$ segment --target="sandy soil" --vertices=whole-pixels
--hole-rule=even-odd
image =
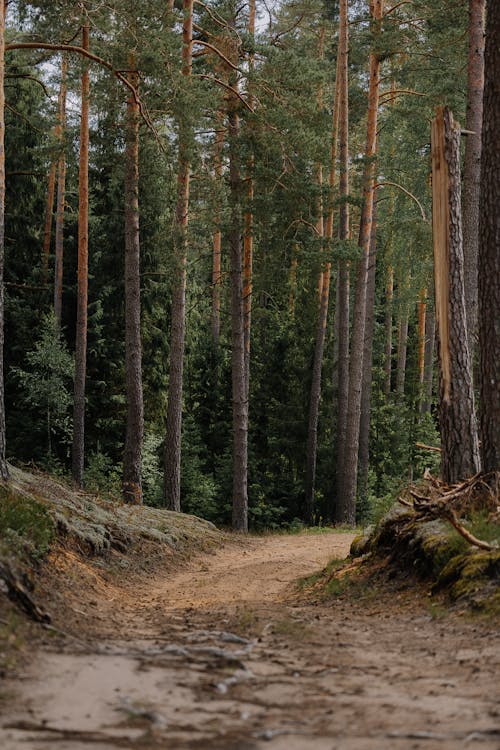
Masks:
[[[57,625],[73,634],[73,638],[46,637],[19,679],[4,687],[0,721],[1,750],[70,750],[124,748],[195,748],[211,750],[389,750],[478,748],[488,750],[500,749],[499,639],[495,625],[433,611],[425,600],[395,586],[389,593],[366,590],[358,601],[348,594],[327,603],[297,597],[291,582],[322,567],[330,558],[346,556],[351,539],[350,534],[326,533],[230,540],[216,553],[197,556],[176,572],[132,574],[122,559],[103,569],[82,562],[75,554],[61,552],[51,561],[55,586],[51,607],[63,613]]]

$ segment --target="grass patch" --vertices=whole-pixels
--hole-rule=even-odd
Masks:
[[[304,641],[308,639],[310,635],[310,629],[303,623],[289,617],[285,617],[273,623],[272,627],[272,631],[275,635],[288,637],[298,641]]]
[[[47,553],[56,534],[54,522],[44,505],[31,498],[25,496],[8,487],[2,486],[0,490],[0,555],[24,558],[37,561],[42,559]]]

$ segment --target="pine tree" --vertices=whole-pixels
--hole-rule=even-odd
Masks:
[[[73,422],[72,469],[74,480],[78,487],[83,487],[85,447],[85,387],[87,363],[88,279],[88,217],[89,207],[88,184],[89,152],[89,117],[90,77],[87,63],[85,62],[81,82],[81,113],[79,179],[78,247],[78,284],[77,307],[74,399]],[[89,25],[84,25],[82,31],[82,48],[87,51],[89,47]]]
[[[480,206],[479,301],[480,340],[480,402],[481,452],[484,472],[500,471],[500,286],[498,282],[500,275],[500,250],[498,240],[500,232],[499,194],[500,154],[498,147],[498,134],[500,126],[500,98],[498,94],[498,84],[500,69],[500,5],[492,0],[488,0],[487,5],[485,52],[485,81],[482,138],[482,156]]]
[[[5,92],[4,88],[5,74],[5,23],[7,4],[0,1],[0,477],[4,480],[8,479],[9,473],[6,458],[5,406],[4,395],[4,380],[3,359],[4,337],[4,245],[5,223],[5,151],[4,144],[5,122]]]
[[[138,94],[131,91],[127,100],[125,164],[125,360],[127,404],[126,434],[123,465],[123,494],[125,502],[135,504],[142,504],[141,466],[141,455],[144,431],[144,418],[142,372],[140,273],[139,198],[139,111]],[[131,53],[129,57],[130,71],[127,78],[138,93],[139,77],[135,69],[136,63],[135,54]]]

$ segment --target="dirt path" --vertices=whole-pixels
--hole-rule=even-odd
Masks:
[[[382,598],[368,590],[360,603],[344,597],[327,604],[309,603],[288,596],[292,580],[321,568],[332,556],[342,557],[348,552],[350,534],[326,534],[253,538],[229,543],[215,554],[199,556],[178,573],[126,581],[127,576],[100,577],[94,570],[84,573],[94,582],[92,597],[82,603],[76,598],[69,603],[79,622],[70,626],[87,643],[46,643],[27,671],[24,680],[8,687],[19,695],[2,714],[0,725],[1,750],[73,750],[114,748],[228,750],[387,750],[479,748],[485,750],[500,749],[499,641],[494,627],[456,617],[436,618],[424,604],[410,605],[404,591]]]

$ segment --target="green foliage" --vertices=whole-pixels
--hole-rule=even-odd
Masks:
[[[25,359],[27,369],[13,368],[13,373],[21,383],[23,403],[35,414],[35,422],[41,434],[44,424],[46,436],[46,448],[47,456],[50,460],[54,437],[60,445],[68,445],[71,437],[72,425],[70,414],[72,403],[71,385],[74,372],[74,362],[62,338],[53,313],[48,313],[42,320],[39,337],[33,349],[27,352]]]
[[[111,457],[104,453],[99,451],[89,453],[87,460],[87,464],[84,473],[84,484],[87,490],[91,492],[110,495],[116,497],[120,497],[121,491],[121,472],[119,467],[115,465]]]
[[[39,560],[45,556],[55,536],[55,525],[46,507],[32,498],[19,494],[15,490],[2,486],[0,490],[0,553],[4,555],[25,556],[33,560]]]

